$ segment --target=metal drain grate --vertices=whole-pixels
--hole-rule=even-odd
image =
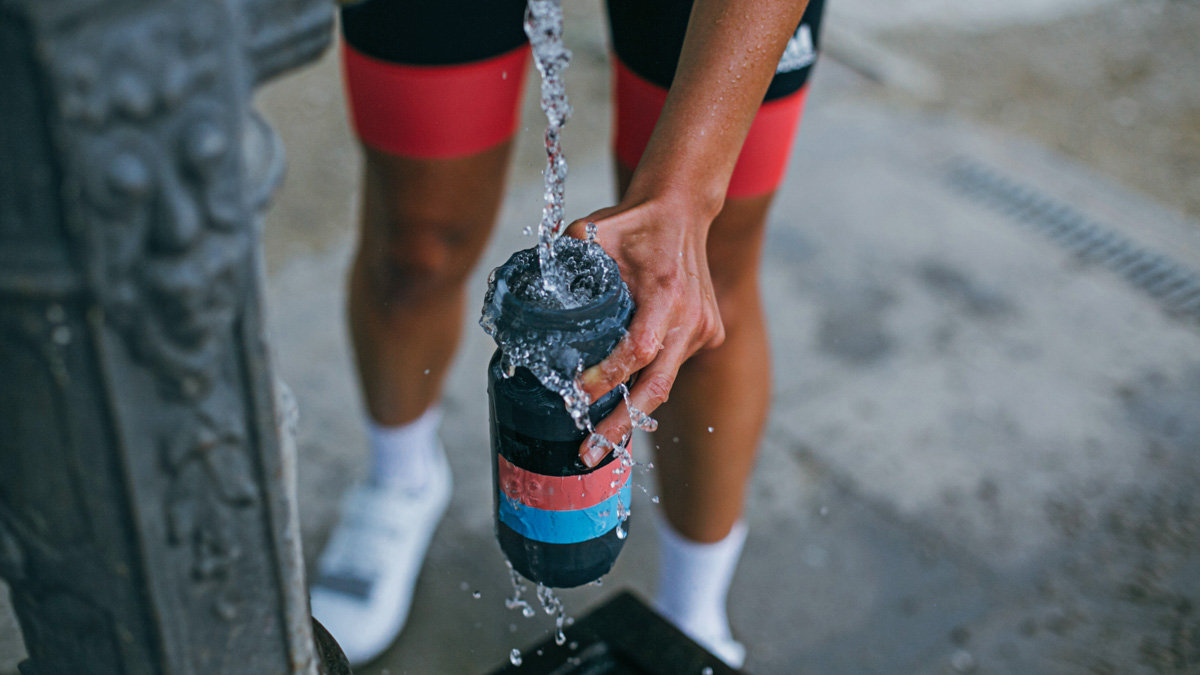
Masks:
[[[947,163],[946,179],[950,186],[962,194],[1038,232],[1067,250],[1082,262],[1102,266],[1117,274],[1161,303],[1170,313],[1200,322],[1200,275],[1165,256],[1143,248],[1127,237],[1091,220],[1068,205],[1057,201],[1013,180],[974,160],[957,158]]]

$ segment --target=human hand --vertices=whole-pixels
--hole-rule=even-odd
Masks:
[[[649,414],[666,401],[681,365],[698,350],[719,346],[725,338],[706,258],[706,238],[713,217],[684,198],[668,196],[629,199],[571,223],[566,234],[584,239],[588,221],[597,224],[597,241],[616,262],[637,306],[626,336],[606,359],[580,374],[579,383],[593,401],[638,374],[628,398],[636,409]],[[582,461],[589,466],[595,466],[616,446],[627,440],[632,430],[627,404],[623,401],[610,415],[596,425],[596,433],[579,448]]]

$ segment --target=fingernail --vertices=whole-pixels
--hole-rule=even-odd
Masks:
[[[587,448],[581,457],[582,461],[590,468],[594,468],[607,454],[610,448],[610,444],[606,438],[600,434],[594,433],[589,437],[587,444]]]
[[[594,446],[585,453],[583,457],[583,461],[589,468],[593,468],[599,464],[606,454],[605,448],[598,446]]]
[[[583,372],[580,377],[581,384],[585,387],[588,387],[598,383],[601,378],[601,373],[597,367],[593,367]]]

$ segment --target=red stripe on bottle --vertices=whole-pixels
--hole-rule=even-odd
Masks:
[[[512,136],[517,127],[521,89],[529,53],[528,44],[487,60],[464,64],[441,66],[414,66],[390,63],[365,55],[343,42],[344,77],[353,125],[360,139],[368,146],[391,154],[423,158],[444,158],[471,155],[492,147]]]
[[[774,191],[782,182],[808,90],[806,85],[795,93],[763,103],[755,117],[734,169],[726,196],[734,199],[764,195]],[[635,73],[614,56],[614,87],[616,102],[616,127],[615,150],[618,160],[629,169],[636,167],[648,143],[669,92]]]
[[[511,499],[521,504],[546,511],[571,511],[589,508],[601,503],[618,493],[629,480],[631,471],[628,467],[619,475],[613,472],[621,463],[615,462],[587,474],[572,476],[549,476],[531,472],[514,465],[502,456],[498,456],[498,480],[501,491]]]

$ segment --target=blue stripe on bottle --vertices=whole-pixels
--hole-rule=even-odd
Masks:
[[[527,506],[516,502],[501,492],[499,506],[499,520],[519,534],[534,541],[556,544],[570,544],[583,542],[602,536],[620,524],[618,501],[627,510],[631,500],[631,486],[627,483],[620,491],[607,500],[589,508],[571,511],[550,511]]]

